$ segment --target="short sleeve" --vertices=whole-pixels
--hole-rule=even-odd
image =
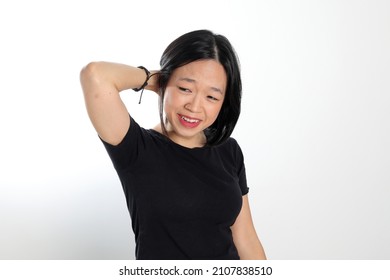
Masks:
[[[242,195],[246,195],[249,191],[249,187],[247,185],[246,173],[244,160],[244,156],[240,147],[238,143],[234,140],[235,146],[235,150],[234,148],[235,153],[235,157],[237,174],[239,180],[239,184],[241,191]]]
[[[249,190],[249,187],[247,185],[246,173],[244,161],[242,161],[242,164],[239,170],[239,184],[241,189],[242,195],[244,195],[248,194]]]
[[[130,116],[130,125],[128,130],[126,134],[122,140],[118,145],[112,145],[106,142],[100,138],[106,149],[116,170],[118,171],[126,169],[134,162],[139,158],[140,152],[145,145],[144,142],[144,131],[134,119]]]

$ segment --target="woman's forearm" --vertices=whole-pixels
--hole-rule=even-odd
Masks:
[[[117,144],[122,140],[128,129],[130,124],[129,115],[127,109],[121,99],[119,93],[124,90],[141,87],[144,83],[147,77],[145,71],[136,67],[116,63],[106,62],[92,62],[83,68],[80,74],[80,79],[85,99],[88,114],[96,130],[102,139],[111,144]]]
[[[123,64],[108,62],[92,62],[85,66],[81,72],[81,81],[83,86],[88,85],[98,84],[99,87],[104,86],[103,85],[112,87],[118,92],[128,89],[137,88],[143,85],[144,82],[147,77],[144,70],[136,67]]]

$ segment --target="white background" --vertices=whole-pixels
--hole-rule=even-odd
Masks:
[[[119,181],[110,161],[87,116],[79,81],[79,71],[88,61],[105,60],[145,66],[150,69],[157,69],[161,53],[172,40],[188,31],[205,28],[227,36],[237,50],[241,61],[244,91],[241,117],[233,135],[239,142],[245,155],[252,213],[259,236],[270,259],[390,259],[390,124],[390,2],[384,0],[330,1],[228,1],[224,0],[170,1],[39,1],[2,1],[0,7],[0,259],[134,259],[134,244],[129,217]],[[142,105],[137,105],[139,94],[129,91],[121,94],[133,116],[146,128],[158,123],[157,98],[152,92],[145,92]]]

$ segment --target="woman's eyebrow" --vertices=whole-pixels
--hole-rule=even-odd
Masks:
[[[196,83],[196,80],[186,77],[182,77],[177,80],[182,81],[183,81],[191,83]],[[220,88],[216,87],[212,87],[214,86],[210,87],[211,90],[219,93],[222,95],[223,95],[223,92]]]
[[[222,95],[224,95],[223,91],[219,88],[215,87],[211,87],[211,91],[212,89],[213,91],[221,94]]]
[[[179,81],[184,81],[192,83],[196,83],[197,82],[193,79],[185,77],[181,77],[183,78],[179,78]]]

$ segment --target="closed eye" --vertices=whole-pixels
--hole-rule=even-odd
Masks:
[[[213,96],[208,96],[206,97],[212,101],[219,101],[219,99],[218,99]]]
[[[185,92],[190,93],[191,91],[187,88],[182,87],[178,87],[179,90]]]

